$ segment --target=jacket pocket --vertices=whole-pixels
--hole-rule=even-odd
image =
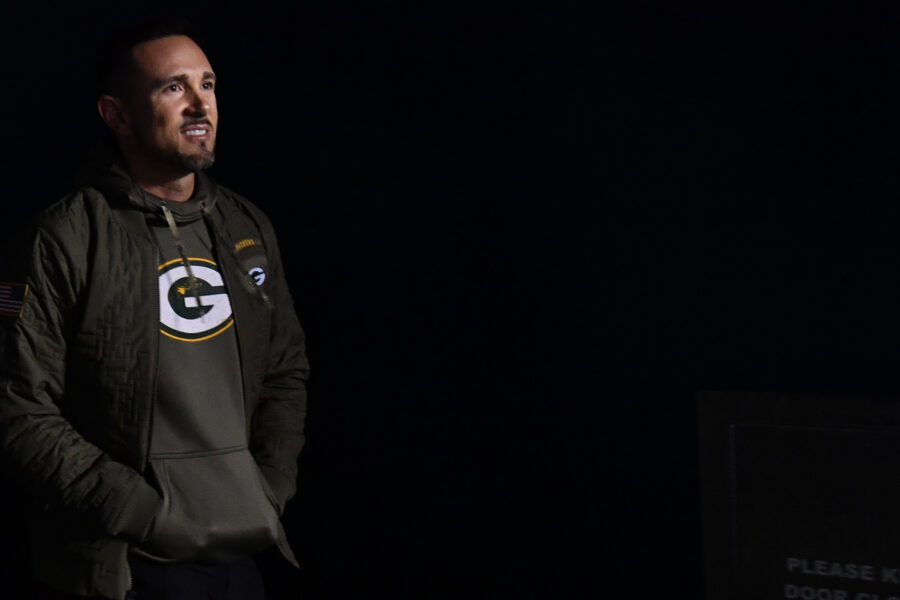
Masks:
[[[261,486],[270,504],[279,516],[283,513],[279,506],[273,490],[262,472],[254,462],[254,466]]]
[[[149,540],[138,548],[139,553],[160,561],[227,562],[242,556],[255,553],[279,541],[281,527],[271,493],[246,447],[227,451],[151,459],[151,466],[162,488],[163,504],[156,518]]]
[[[277,521],[277,531],[276,544],[285,559],[293,565],[299,568],[299,563],[288,542],[287,537],[280,519]],[[278,515],[282,515],[282,509],[279,505],[274,493],[264,474],[254,460],[254,466],[259,478],[260,483],[271,505]]]

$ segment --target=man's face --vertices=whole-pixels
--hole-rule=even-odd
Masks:
[[[140,160],[145,168],[170,171],[176,175],[204,169],[213,164],[218,115],[215,92],[215,76],[203,51],[187,36],[171,36],[139,44],[133,49],[134,69],[130,87],[131,93],[126,103],[135,153],[134,160]]]

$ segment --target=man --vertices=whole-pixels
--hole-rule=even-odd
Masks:
[[[22,266],[22,273],[6,273],[0,286],[0,314],[6,315],[6,345],[0,389],[0,447],[4,464],[35,501],[30,527],[33,571],[46,590],[74,597],[165,599],[223,598],[246,600],[264,597],[253,555],[274,544],[296,565],[278,516],[295,490],[297,457],[303,444],[307,366],[303,334],[294,312],[271,223],[256,207],[201,173],[213,163],[218,121],[214,72],[201,48],[178,27],[166,26],[137,29],[113,46],[104,69],[98,111],[116,139],[117,151],[99,154],[80,189],[40,214],[25,260],[6,263]]]

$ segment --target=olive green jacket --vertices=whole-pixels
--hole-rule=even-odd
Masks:
[[[146,221],[146,195],[114,164],[96,172],[90,184],[41,213],[28,245],[19,248],[21,259],[7,258],[0,281],[22,282],[28,285],[20,315],[4,323],[5,349],[0,367],[0,458],[6,470],[34,500],[30,537],[36,576],[45,583],[67,593],[121,600],[130,588],[127,548],[149,538],[154,514],[161,508],[161,491],[146,478],[157,369],[158,337],[157,249]],[[240,356],[249,449],[265,480],[266,491],[279,513],[295,491],[298,455],[303,444],[308,367],[303,336],[285,279],[275,235],[268,219],[248,201],[198,174],[196,194],[203,196],[205,214],[232,304]],[[242,268],[243,254],[263,251],[268,275],[260,286]],[[290,562],[296,563],[279,523],[278,545]]]

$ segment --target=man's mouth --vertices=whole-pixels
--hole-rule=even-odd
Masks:
[[[211,126],[207,124],[192,124],[182,128],[182,133],[188,137],[197,138],[207,137],[211,131]]]

